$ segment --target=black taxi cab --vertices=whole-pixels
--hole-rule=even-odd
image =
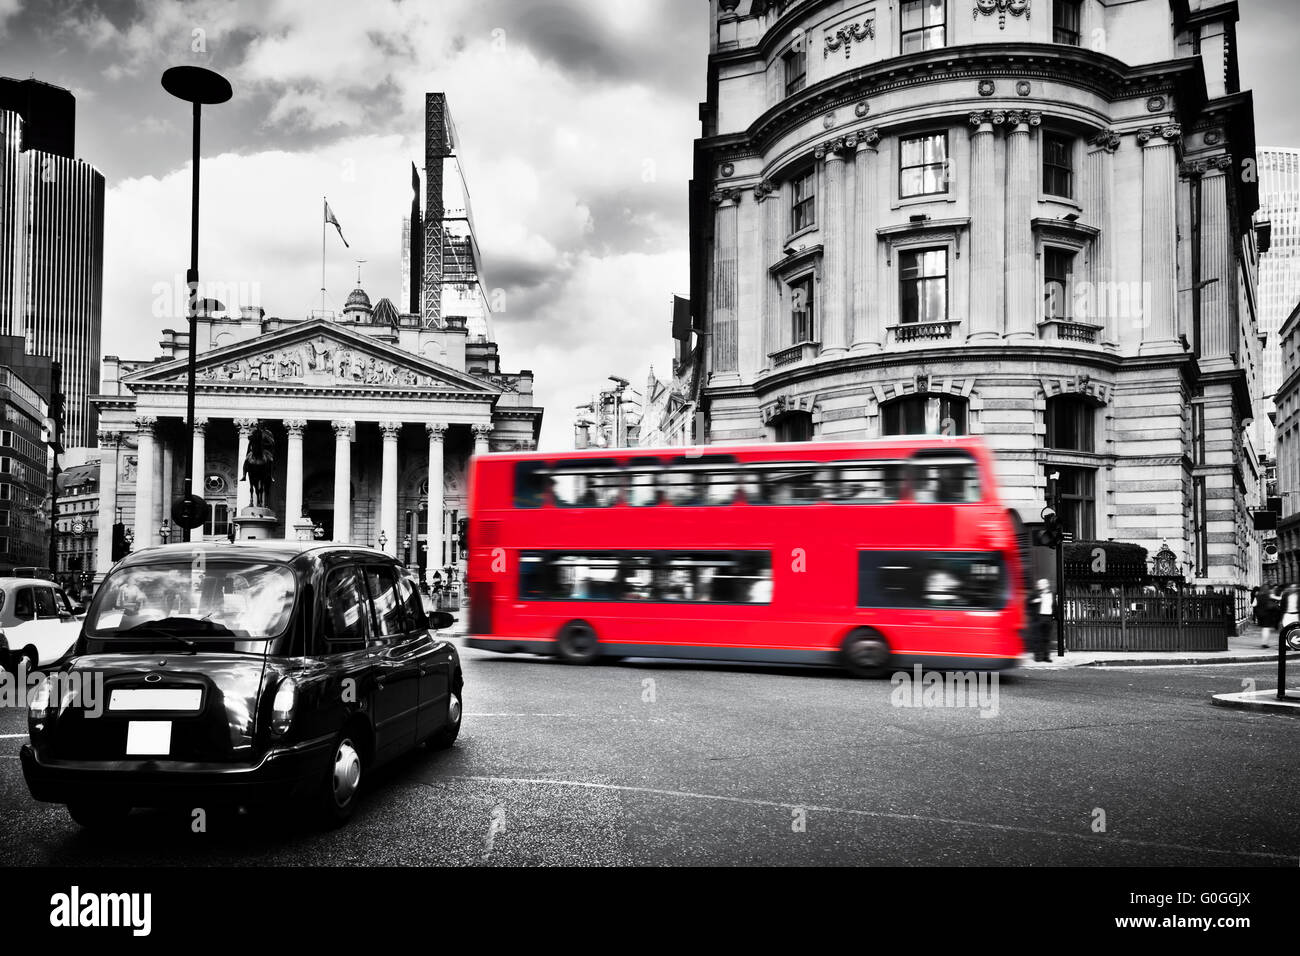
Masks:
[[[415,576],[388,554],[365,548],[325,543],[269,540],[181,544],[145,549],[127,556],[109,573],[87,609],[81,633],[66,656],[43,674],[29,700],[29,743],[19,751],[26,783],[34,799],[67,805],[73,820],[88,828],[113,825],[135,807],[204,807],[308,803],[324,825],[340,825],[353,814],[363,778],[374,768],[423,743],[433,749],[451,747],[460,731],[463,682],[456,646],[436,633],[454,622],[450,614],[426,610]]]

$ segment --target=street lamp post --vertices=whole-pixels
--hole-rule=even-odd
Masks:
[[[187,272],[189,341],[188,349],[187,405],[188,439],[185,450],[184,495],[172,505],[172,517],[183,530],[183,541],[191,541],[191,529],[203,524],[205,503],[201,497],[195,496],[192,485],[195,414],[197,327],[199,267],[198,241],[199,231],[200,135],[202,104],[214,105],[226,102],[233,96],[231,86],[225,78],[210,70],[195,66],[179,66],[165,70],[161,83],[168,93],[192,104],[193,123],[192,139],[191,242],[190,266]]]

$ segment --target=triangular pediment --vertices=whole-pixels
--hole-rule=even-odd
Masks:
[[[331,321],[316,319],[199,354],[196,360],[196,381],[199,386],[297,387],[347,387],[365,389],[409,388],[494,394],[501,391],[488,382]],[[124,376],[123,383],[133,389],[184,384],[189,371],[185,358],[155,364]]]

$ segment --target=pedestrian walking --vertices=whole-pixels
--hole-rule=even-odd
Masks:
[[[432,596],[433,607],[436,611],[441,609],[441,596],[443,588],[442,572],[435,571],[432,578],[431,590]]]
[[[1261,631],[1261,648],[1269,648],[1282,617],[1281,590],[1277,584],[1261,590],[1261,603],[1258,615]]]

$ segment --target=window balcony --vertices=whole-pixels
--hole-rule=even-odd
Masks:
[[[820,351],[819,342],[805,341],[768,354],[770,366],[774,371],[787,367],[811,361],[816,358]]]
[[[1103,326],[1091,323],[1074,321],[1063,318],[1047,318],[1039,322],[1040,338],[1046,341],[1096,345]]]
[[[923,344],[953,339],[956,327],[961,323],[955,319],[929,322],[905,323],[889,326],[888,330],[889,344],[894,345]]]

